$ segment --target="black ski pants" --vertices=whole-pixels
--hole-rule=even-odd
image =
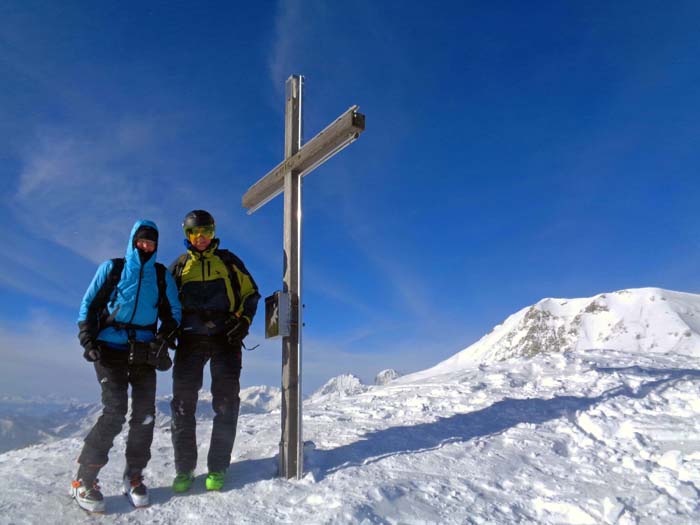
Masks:
[[[214,416],[207,461],[208,471],[224,471],[229,467],[236,432],[240,403],[241,348],[212,337],[199,338],[181,341],[175,355],[173,374],[173,398],[171,404],[172,421],[171,430],[174,451],[176,472],[183,473],[194,471],[197,463],[196,412],[199,391],[203,382],[203,370],[206,363],[210,362],[212,404]]]
[[[147,365],[130,365],[125,362],[106,365],[96,361],[94,365],[101,391],[103,410],[101,415],[85,439],[83,448],[78,460],[81,472],[92,472],[96,477],[98,470],[108,462],[108,454],[114,439],[120,432],[125,421],[128,408],[128,388],[131,384],[131,413],[126,450],[126,465],[131,472],[144,469],[151,457],[150,449],[152,444],[155,418],[156,372],[154,367]]]

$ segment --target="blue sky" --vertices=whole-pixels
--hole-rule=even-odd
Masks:
[[[265,297],[282,286],[282,197],[248,217],[241,206],[242,193],[282,159],[284,132],[284,80],[291,74],[305,75],[304,138],[309,139],[354,103],[368,119],[361,139],[304,179],[304,388],[307,393],[338,373],[351,372],[370,382],[375,373],[390,366],[404,372],[426,368],[468,346],[510,314],[545,297],[578,297],[631,287],[655,286],[689,292],[700,292],[698,225],[700,138],[700,38],[697,31],[700,7],[696,2],[440,2],[327,1],[195,2],[23,2],[5,1],[0,8],[0,208],[6,249],[0,260],[0,393],[48,394],[94,400],[98,387],[77,343],[75,322],[80,300],[100,260],[123,255],[132,223],[141,217],[155,220],[162,231],[158,259],[169,264],[182,250],[180,225],[183,215],[192,208],[206,208],[216,217],[221,243],[244,259]],[[280,383],[280,342],[263,340],[260,317],[249,340],[262,346],[244,357],[243,386]],[[169,389],[168,375],[160,374],[161,393]]]

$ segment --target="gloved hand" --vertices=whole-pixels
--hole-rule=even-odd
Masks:
[[[148,363],[155,367],[158,371],[166,371],[170,369],[172,365],[172,361],[169,355],[168,348],[168,343],[164,338],[159,335],[155,340],[149,343],[149,358]]]
[[[171,358],[167,349],[165,349],[159,357],[158,362],[155,368],[160,371],[166,371],[171,368],[173,363]]]
[[[161,339],[166,341],[169,348],[176,349],[176,341],[178,330],[178,326],[174,321],[170,320],[162,323],[158,332],[155,339]]]
[[[88,341],[84,346],[84,350],[83,357],[89,362],[94,362],[99,361],[101,357],[101,353],[94,341]]]
[[[227,329],[226,334],[229,344],[234,345],[239,345],[248,334],[250,323],[244,316],[239,318],[234,318]]]

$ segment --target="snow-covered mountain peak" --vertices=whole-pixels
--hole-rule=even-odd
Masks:
[[[385,385],[401,376],[395,369],[387,369],[381,371],[375,376],[374,383],[376,385]]]
[[[314,400],[323,397],[344,397],[364,392],[368,387],[362,384],[361,380],[353,374],[342,374],[331,379],[313,394],[309,399]]]
[[[281,392],[279,388],[270,386],[255,386],[243,389],[240,393],[242,413],[264,413],[279,409],[281,401]]]
[[[587,298],[566,299],[546,298],[513,314],[477,342],[432,368],[409,376],[414,379],[453,371],[457,369],[519,357],[530,357],[541,353],[562,352],[571,350],[608,349],[613,350],[624,349],[642,353],[657,352],[664,353],[671,352],[689,355],[700,355],[700,296],[654,288],[639,288],[601,294]]]

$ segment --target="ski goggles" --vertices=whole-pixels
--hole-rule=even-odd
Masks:
[[[183,228],[186,236],[190,242],[201,236],[211,240],[214,236],[215,232],[215,228],[212,224],[208,226],[199,226],[189,227]]]

